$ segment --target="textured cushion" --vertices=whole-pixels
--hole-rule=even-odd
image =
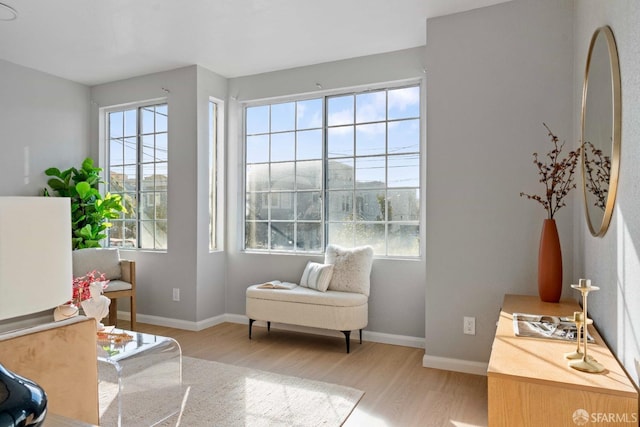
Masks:
[[[95,270],[105,274],[106,279],[111,280],[116,280],[121,278],[121,270],[120,265],[119,252],[117,248],[87,248],[72,251],[73,269],[73,277],[80,277]]]
[[[349,307],[366,305],[368,299],[364,294],[356,293],[340,292],[336,291],[318,292],[312,289],[299,286],[292,289],[262,289],[258,287],[261,285],[253,285],[247,288],[246,294],[247,300],[252,299],[259,300],[278,301],[308,305],[328,306],[337,307]]]
[[[321,264],[309,261],[306,266],[300,281],[300,286],[306,287],[312,289],[322,292],[326,292],[328,288],[332,275],[333,269],[333,265],[329,264]]]
[[[104,291],[104,293],[119,291],[127,290],[131,290],[132,288],[132,284],[121,280],[113,280],[108,282],[107,287]]]
[[[349,249],[334,245],[328,245],[325,254],[325,264],[334,264],[332,277],[328,289],[331,290],[349,292],[356,292],[369,296],[370,286],[370,276],[373,259],[373,248],[369,246],[358,247]]]

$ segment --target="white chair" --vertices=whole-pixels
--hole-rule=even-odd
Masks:
[[[135,261],[120,259],[118,248],[87,248],[76,250],[72,252],[73,272],[74,277],[78,277],[83,276],[95,270],[104,274],[109,281],[108,287],[103,294],[112,300],[109,309],[109,324],[113,325],[117,325],[117,302],[118,298],[128,297],[130,301],[130,330],[136,330],[136,282]]]

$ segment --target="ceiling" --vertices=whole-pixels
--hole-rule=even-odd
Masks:
[[[174,0],[50,0],[44,1],[0,0],[18,11],[18,18],[12,21],[0,21],[0,58],[87,85],[93,85],[125,78],[197,64],[228,78],[236,77],[421,46],[426,43],[426,19],[504,2],[508,0]]]

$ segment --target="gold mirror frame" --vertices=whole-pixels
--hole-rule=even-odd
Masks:
[[[583,195],[586,219],[587,224],[591,233],[595,238],[604,236],[610,224],[616,197],[619,174],[622,117],[621,94],[621,85],[619,61],[614,35],[610,27],[605,26],[597,29],[592,36],[588,52],[583,89],[581,120],[581,140],[582,146],[581,153],[582,161]],[[604,37],[608,51],[610,74],[611,102],[611,141],[585,141],[585,123],[587,116],[587,98],[589,82],[590,67],[594,58],[594,48],[599,37]],[[611,149],[610,168],[606,201],[601,201],[604,208],[601,221],[597,221],[594,215],[590,215],[589,191],[587,187],[586,162],[586,142],[592,142],[603,148],[608,148],[609,144]],[[592,82],[592,88],[598,82]]]

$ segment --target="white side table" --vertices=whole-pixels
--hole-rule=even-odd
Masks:
[[[99,341],[97,350],[101,425],[135,426],[156,424],[179,412],[182,401],[182,360],[181,349],[178,342],[172,338],[113,328],[112,333],[125,333],[132,337],[131,340],[119,343],[112,340]]]

